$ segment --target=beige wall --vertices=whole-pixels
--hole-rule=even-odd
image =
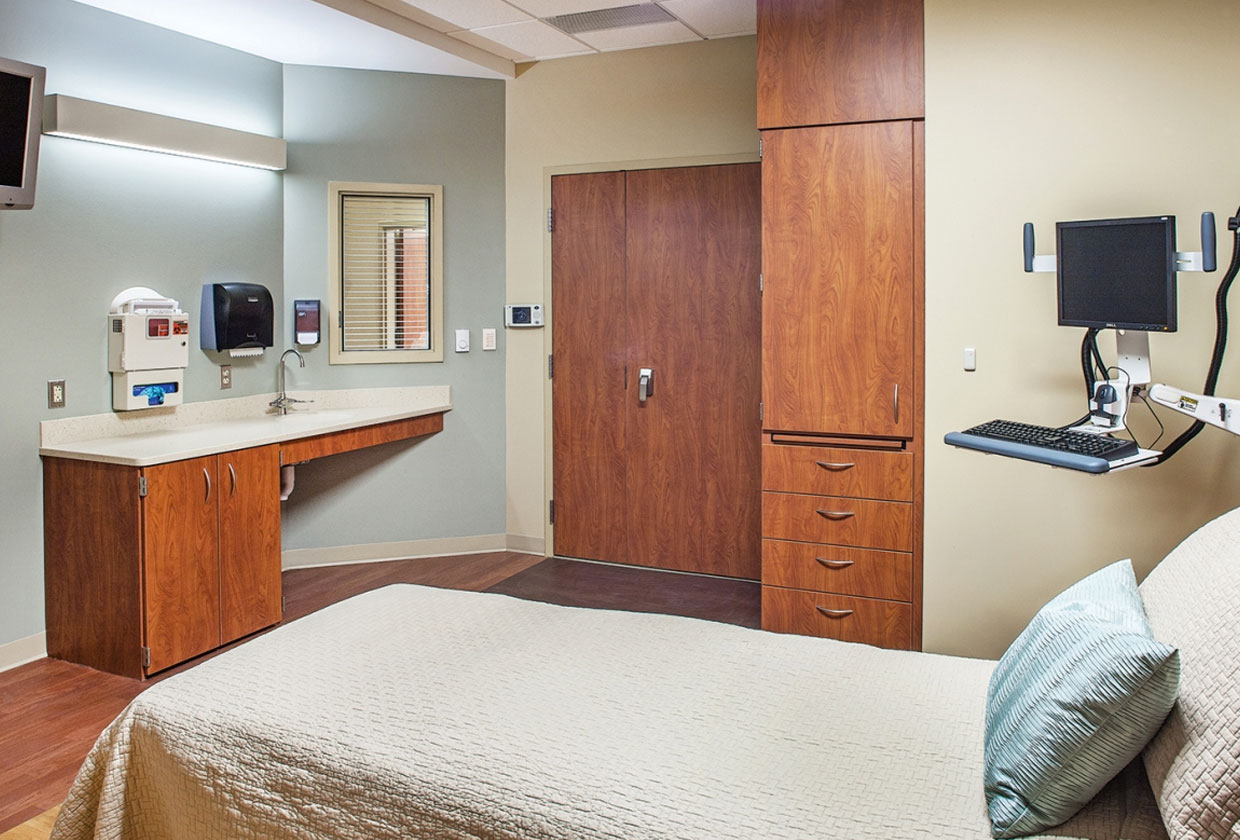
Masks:
[[[745,37],[535,63],[506,86],[507,294],[508,302],[551,302],[545,263],[549,241],[545,228],[547,187],[552,170],[620,168],[628,162],[685,159],[757,158],[755,40]],[[507,529],[522,547],[541,549],[546,532],[546,428],[548,397],[545,356],[550,350],[550,329],[506,331]]]
[[[977,0],[926,0],[927,156],[927,409],[924,644],[928,650],[997,657],[1041,603],[1077,578],[1115,559],[1131,556],[1140,578],[1180,539],[1211,516],[1240,504],[1240,439],[1209,428],[1165,466],[1098,477],[953,449],[940,443],[944,434],[997,416],[1055,425],[1071,420],[1085,411],[1078,353],[1082,329],[1056,326],[1054,275],[1021,272],[1021,224],[1036,223],[1041,253],[1053,253],[1055,220],[1163,214],[1178,216],[1180,250],[1199,249],[1198,218],[1202,210],[1215,210],[1220,226],[1220,264],[1225,266],[1232,248],[1225,222],[1240,201],[1240,100],[1235,93],[1234,72],[1240,5],[1228,0],[1168,3],[1157,0],[1037,0],[1020,4]],[[1180,275],[1179,333],[1151,337],[1154,379],[1197,391],[1202,387],[1213,337],[1213,298],[1221,273]],[[1240,397],[1236,347],[1220,381],[1220,393]],[[1144,407],[1137,407],[1136,432],[1147,443],[1157,431]],[[964,346],[977,347],[978,371],[963,373],[960,357]],[[1170,436],[1187,424],[1163,410]],[[1113,341],[1102,342],[1104,355],[1113,361]]]
[[[1042,253],[1051,253],[1055,220],[1169,213],[1178,215],[1180,249],[1198,249],[1197,217],[1206,208],[1219,215],[1221,264],[1231,256],[1225,221],[1240,200],[1240,166],[1235,165],[1240,119],[1231,73],[1240,7],[1231,0],[1204,0],[1174,5],[1156,0],[1037,0],[1022,4],[975,0],[926,0],[927,140],[927,259],[925,649],[975,656],[998,656],[1039,606],[1068,584],[1112,560],[1131,556],[1140,577],[1183,536],[1209,518],[1240,503],[1240,440],[1209,428],[1167,465],[1098,477],[951,449],[941,443],[943,434],[998,416],[1056,425],[1084,413],[1078,358],[1081,330],[1056,326],[1054,275],[1021,272],[1021,224],[1035,221]],[[509,301],[545,300],[545,186],[549,168],[606,162],[753,152],[756,147],[752,38],[541,63],[507,85],[507,289]],[[537,542],[545,532],[545,331],[509,332],[507,363],[508,532]],[[1179,333],[1152,337],[1155,379],[1197,390],[1202,385],[1213,336],[1212,299],[1221,273],[1181,275]],[[1220,393],[1240,395],[1236,347],[1220,381]],[[1134,426],[1144,442],[1157,430],[1140,406]],[[977,347],[978,371],[962,372],[963,347]],[[1171,437],[1186,423],[1162,410]]]

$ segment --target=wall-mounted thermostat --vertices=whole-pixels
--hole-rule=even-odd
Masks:
[[[540,327],[544,325],[542,305],[538,304],[511,304],[505,306],[505,326],[510,327]]]

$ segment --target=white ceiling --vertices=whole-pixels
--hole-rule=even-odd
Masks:
[[[512,77],[515,63],[755,33],[755,0],[175,0],[77,0],[96,7],[287,64],[302,64],[492,78]],[[659,22],[567,34],[544,20],[551,17],[636,5],[658,7],[642,10],[668,19]]]

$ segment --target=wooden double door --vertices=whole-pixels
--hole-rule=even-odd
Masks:
[[[552,180],[553,453],[554,547],[556,555],[753,579],[760,575],[761,183],[758,163],[556,176]]]

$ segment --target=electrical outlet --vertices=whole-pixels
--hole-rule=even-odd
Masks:
[[[64,408],[66,403],[65,394],[65,380],[50,380],[47,382],[48,392],[48,408]]]
[[[220,389],[230,389],[232,385],[231,364],[225,364],[220,366]]]

